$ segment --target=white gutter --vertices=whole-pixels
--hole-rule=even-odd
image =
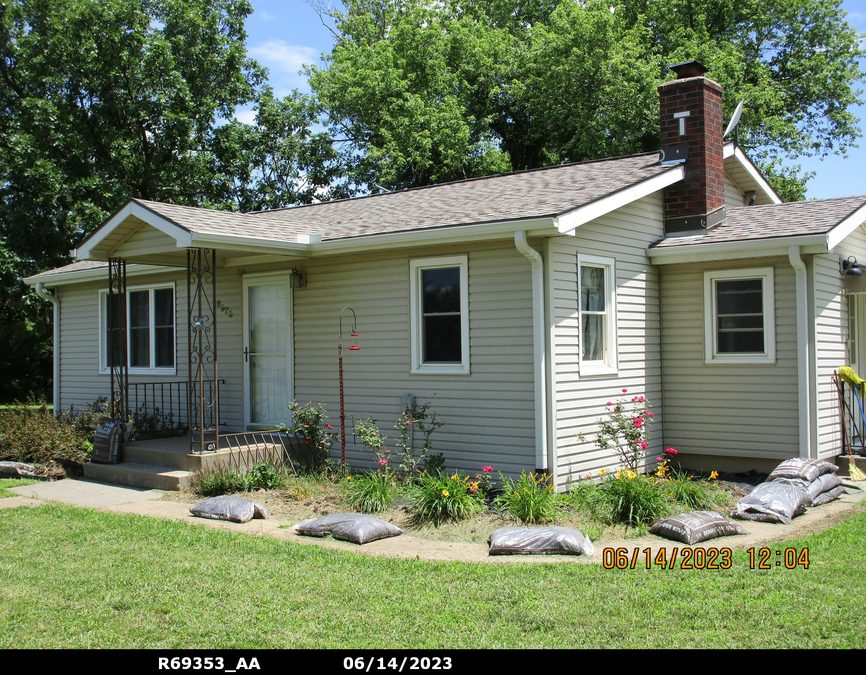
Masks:
[[[800,256],[800,250],[798,246],[790,246],[788,250],[788,258],[795,272],[795,284],[797,327],[798,383],[799,449],[799,456],[806,458],[811,456],[811,395],[810,388],[809,329],[807,295],[807,271],[804,263]]]
[[[548,469],[546,379],[546,349],[543,265],[542,256],[527,244],[525,231],[519,230],[514,233],[515,247],[531,261],[533,328],[533,348],[534,400],[536,464],[535,468],[551,473]]]
[[[60,315],[59,298],[55,295],[46,292],[43,288],[43,282],[37,282],[34,289],[37,294],[50,302],[53,306],[53,403],[55,416],[59,412],[60,398]]]

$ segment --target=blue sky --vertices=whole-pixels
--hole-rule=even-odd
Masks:
[[[249,54],[269,69],[269,80],[277,95],[285,96],[295,89],[310,92],[305,76],[298,74],[304,64],[321,64],[320,57],[323,52],[330,52],[334,37],[322,24],[318,16],[305,0],[251,0],[255,12],[247,19],[248,45]],[[808,198],[826,198],[866,194],[866,139],[860,139],[860,147],[851,149],[846,159],[834,154],[822,160],[815,158],[790,159],[791,164],[799,163],[804,170],[816,171],[817,176],[808,183]],[[848,13],[848,22],[862,34],[866,32],[866,0],[844,0],[843,7]],[[860,128],[866,127],[866,105],[860,105],[854,111],[861,119]],[[247,111],[239,114],[240,119],[250,119],[251,113]],[[861,88],[866,88],[866,83],[861,83]]]

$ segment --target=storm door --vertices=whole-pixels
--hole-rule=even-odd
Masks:
[[[273,428],[288,421],[287,406],[293,398],[292,319],[292,298],[288,275],[245,276],[244,281],[244,346],[245,421],[247,429]]]

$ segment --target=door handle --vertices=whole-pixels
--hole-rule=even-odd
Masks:
[[[247,347],[245,347],[244,352],[244,358],[245,362],[248,362],[249,352],[249,348]]]

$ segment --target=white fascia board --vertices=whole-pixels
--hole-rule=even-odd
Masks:
[[[784,202],[772,186],[766,180],[754,164],[745,154],[740,147],[732,143],[724,145],[723,158],[726,159],[732,156],[739,162],[742,167],[766,194],[769,199],[775,204],[780,204]]]
[[[668,248],[648,248],[647,255],[655,265],[742,259],[777,256],[788,256],[789,246],[799,246],[802,254],[813,254],[824,253],[828,251],[826,234],[805,236],[773,238],[732,242],[723,242],[712,244],[697,244],[690,246],[680,246]]]
[[[22,279],[28,286],[34,286],[40,282],[47,288],[53,288],[60,285],[104,280],[107,284],[107,263],[103,267],[91,269],[62,272],[48,275],[42,274]],[[140,276],[149,274],[162,273],[169,271],[177,271],[183,268],[135,264],[129,264],[127,268],[127,276]]]
[[[267,253],[273,253],[277,251],[285,251],[286,255],[301,257],[306,257],[310,255],[311,244],[261,238],[251,236],[203,233],[191,233],[189,244],[182,246],[178,243],[178,248],[208,248]]]
[[[680,165],[673,166],[668,171],[608,196],[595,201],[559,216],[556,220],[557,229],[562,234],[573,234],[577,227],[609,213],[678,182],[684,178],[684,168]]]
[[[315,255],[345,253],[350,252],[440,244],[457,243],[495,239],[512,238],[516,230],[525,230],[529,236],[557,235],[554,217],[536,218],[460,226],[445,227],[436,229],[364,236],[325,241],[310,246]]]
[[[130,216],[135,216],[176,241],[178,248],[188,248],[191,244],[191,232],[134,202],[130,202],[117,212],[77,248],[76,255],[80,260],[98,260],[102,259],[91,252],[123,222]]]
[[[827,235],[828,249],[831,250],[839,244],[858,227],[866,222],[866,203],[834,227]]]

